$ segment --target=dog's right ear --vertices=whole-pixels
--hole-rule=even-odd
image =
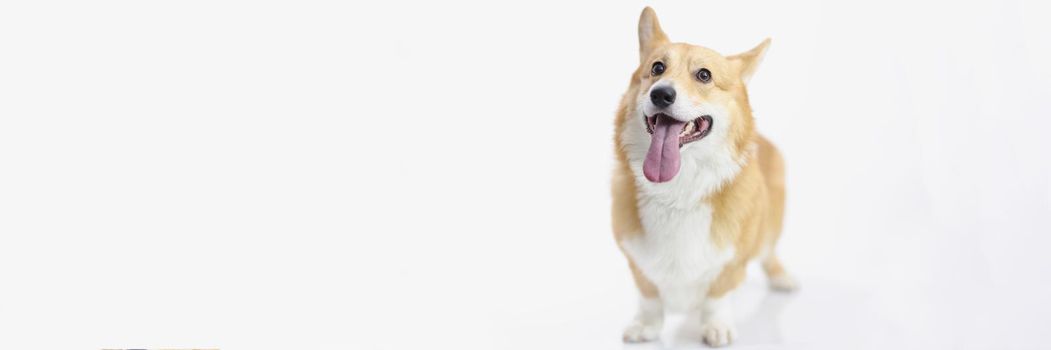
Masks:
[[[654,10],[647,6],[642,12],[639,21],[638,30],[640,49],[640,60],[646,60],[653,50],[669,42],[668,38],[661,28],[656,14]]]

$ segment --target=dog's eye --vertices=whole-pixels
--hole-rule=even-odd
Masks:
[[[652,75],[656,76],[660,75],[665,71],[665,67],[663,63],[661,62],[655,62],[652,67],[651,70]]]
[[[706,83],[710,82],[711,78],[712,78],[711,73],[708,69],[701,68],[696,74],[697,79],[698,79],[702,82]]]

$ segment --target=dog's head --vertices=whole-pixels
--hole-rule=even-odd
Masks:
[[[735,153],[741,152],[752,133],[752,119],[744,84],[755,70],[769,44],[769,38],[748,52],[731,56],[724,56],[708,48],[682,43],[672,43],[663,31],[653,10],[647,6],[639,21],[640,64],[632,80],[632,86],[626,99],[635,106],[628,106],[628,122],[638,122],[650,136],[642,168],[645,177],[652,182],[666,182],[672,180],[679,172],[681,158],[686,152],[710,152],[715,146],[697,146],[706,143],[720,143],[719,147]]]

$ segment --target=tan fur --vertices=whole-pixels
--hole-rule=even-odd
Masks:
[[[671,43],[660,28],[653,11],[647,7],[640,19],[640,65],[633,74],[627,91],[620,102],[615,121],[615,143],[616,161],[612,182],[612,229],[617,242],[622,242],[634,235],[645,235],[639,216],[635,178],[628,166],[628,160],[621,139],[626,118],[636,118],[635,100],[640,91],[646,91],[655,81],[648,70],[655,59],[667,62],[668,69],[661,77],[675,80],[677,86],[692,97],[724,106],[730,113],[732,120],[728,141],[737,159],[743,164],[739,173],[716,192],[702,199],[712,206],[713,214],[710,233],[717,246],[733,245],[735,255],[709,287],[708,296],[718,297],[737,287],[744,278],[746,263],[764,252],[768,254],[762,265],[770,278],[784,275],[784,269],[772,252],[779,237],[783,219],[785,193],[783,160],[774,146],[756,132],[745,84],[754,71],[769,42],[769,38],[754,49],[738,55],[725,57],[710,49],[683,43]],[[637,286],[644,296],[651,297],[657,295],[657,288],[640,273],[626,253]],[[699,84],[691,72],[698,67],[708,68],[714,77],[712,84]],[[650,40],[641,40],[648,33]]]

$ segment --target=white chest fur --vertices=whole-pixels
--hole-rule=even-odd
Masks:
[[[635,264],[647,278],[657,286],[665,306],[675,309],[682,309],[696,305],[706,293],[710,284],[735,253],[731,246],[721,248],[715,245],[710,235],[713,213],[712,207],[703,200],[736,175],[740,169],[740,163],[733,157],[724,140],[725,133],[717,130],[701,141],[683,147],[680,173],[670,182],[659,184],[650,183],[642,174],[642,164],[649,141],[646,132],[631,120],[622,136],[631,169],[635,176],[637,186],[638,210],[644,232],[620,243]]]
[[[695,208],[689,209],[670,208],[653,201],[640,200],[639,212],[642,224],[646,233],[621,242],[622,246],[645,276],[656,285],[666,306],[679,309],[691,307],[704,295],[710,283],[721,271],[726,262],[733,256],[733,248],[719,248],[712,241],[710,233],[712,214],[710,205],[700,204]]]

